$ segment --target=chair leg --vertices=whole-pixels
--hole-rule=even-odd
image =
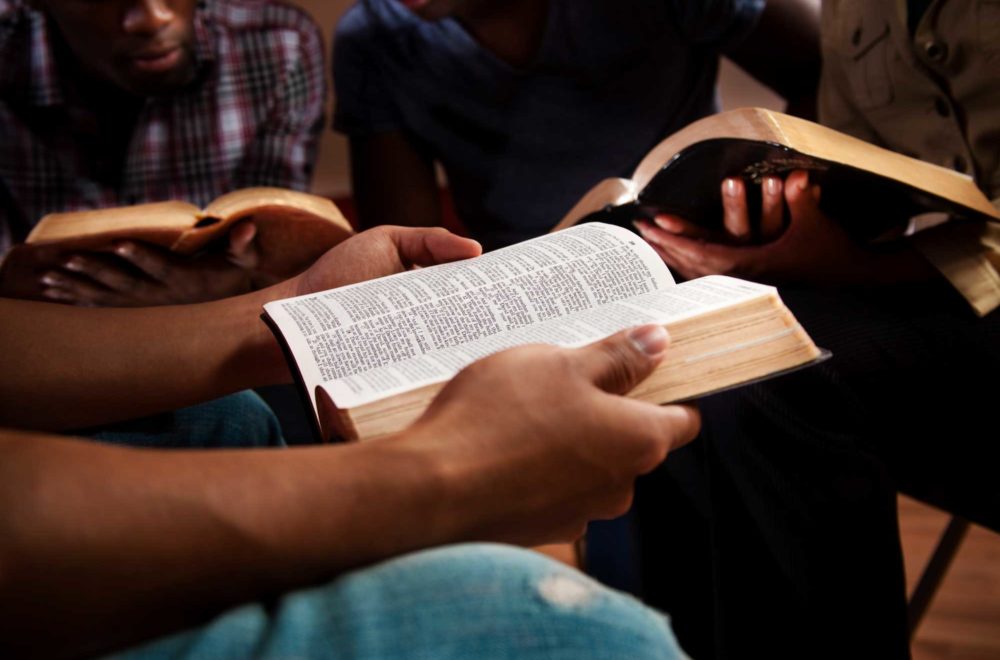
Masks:
[[[952,516],[923,572],[909,600],[908,609],[908,619],[909,635],[912,640],[921,621],[957,552],[960,545],[969,528],[969,522],[958,516]]]

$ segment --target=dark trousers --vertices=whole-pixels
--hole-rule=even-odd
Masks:
[[[637,499],[644,592],[649,602],[671,613],[682,646],[695,657],[908,658],[904,576],[896,513],[896,491],[902,491],[992,528],[1000,530],[1000,385],[1000,312],[979,320],[953,291],[943,284],[845,291],[782,290],[782,296],[817,344],[833,351],[833,358],[820,366],[702,400],[703,433],[693,445],[672,455],[660,470],[641,482]]]

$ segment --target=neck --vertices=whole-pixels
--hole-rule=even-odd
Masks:
[[[145,100],[131,94],[82,66],[69,47],[60,39],[53,39],[53,52],[59,72],[59,79],[68,104],[78,111],[70,125],[70,130],[80,152],[86,155],[88,176],[109,186],[119,186],[123,178],[128,149],[138,116]]]
[[[509,0],[505,2],[470,2],[463,4],[461,9],[456,12],[456,17],[481,45],[502,60],[516,67],[525,66],[535,59],[543,39],[548,15],[549,0]]]

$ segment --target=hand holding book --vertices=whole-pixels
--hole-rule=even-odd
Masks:
[[[559,230],[581,222],[600,221],[628,228],[637,219],[645,219],[646,234],[670,245],[672,264],[691,275],[710,273],[736,273],[756,279],[821,283],[871,282],[899,282],[934,277],[932,269],[903,242],[886,240],[904,235],[915,215],[944,214],[966,222],[1000,222],[1000,213],[966,175],[888,150],[805,120],[758,108],[743,108],[713,115],[693,123],[662,141],[643,158],[629,179],[607,179],[592,187],[555,227]],[[798,194],[780,182],[798,171],[808,172],[809,181],[822,187],[822,203],[802,198],[800,212],[784,222],[781,197]],[[736,179],[735,185],[719,183]],[[650,224],[660,216],[659,226]]]
[[[930,279],[936,272],[906,244],[898,241],[879,245],[863,245],[820,208],[821,186],[810,183],[808,172],[795,170],[784,181],[761,185],[761,212],[758,227],[753,227],[747,209],[746,188],[728,179],[722,183],[724,231],[714,232],[674,215],[658,215],[651,221],[637,221],[636,228],[670,267],[687,278],[721,274],[774,283],[847,284],[878,284]]]
[[[416,423],[394,437],[400,446],[434,451],[436,474],[447,476],[452,490],[445,495],[459,517],[477,521],[472,536],[528,545],[571,541],[581,536],[589,520],[618,517],[629,509],[635,478],[656,468],[670,452],[695,438],[701,421],[694,406],[659,406],[620,397],[646,379],[669,351],[666,332],[654,325],[624,331],[576,350],[536,344],[508,350],[478,361],[447,384]]]
[[[0,275],[0,292],[9,297],[56,300],[86,305],[143,306],[211,300],[262,287],[300,273],[327,250],[354,232],[331,200],[300,192],[271,188],[249,188],[222,195],[202,210],[186,202],[168,201],[122,207],[49,214],[40,220],[22,245],[16,246],[6,255]]]
[[[655,322],[666,326],[676,341],[666,360],[630,397],[660,403],[678,401],[812,363],[823,355],[790,315],[773,288],[724,277],[710,277],[677,285],[657,254],[633,233],[607,224],[589,223],[469,259],[265,304],[265,318],[285,347],[291,366],[315,411],[318,435],[323,437],[372,438],[395,433],[416,421],[450,379],[471,363],[510,347],[542,343],[578,348],[629,327]]]
[[[256,243],[256,226],[248,220],[233,225],[225,240],[225,248],[192,255],[178,255],[160,246],[138,240],[119,239],[96,249],[66,251],[55,246],[45,246],[31,250],[14,250],[5,263],[0,278],[0,293],[9,297],[47,300],[86,306],[137,307],[201,302],[235,295],[275,283],[275,278],[257,270],[259,255]]]

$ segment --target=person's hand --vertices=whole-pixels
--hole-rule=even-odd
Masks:
[[[772,241],[781,235],[786,226],[785,197],[785,183],[780,177],[770,176],[764,178],[760,187],[761,201],[760,221],[757,227],[752,226],[748,205],[746,186],[742,178],[736,177],[727,178],[722,182],[721,191],[723,218],[723,232],[714,232],[675,215],[661,214],[654,218],[655,227],[675,235],[698,239],[708,242],[735,245]]]
[[[416,266],[426,266],[475,257],[482,253],[482,248],[476,241],[458,236],[442,228],[412,228],[384,225],[360,233],[332,248],[316,261],[314,265],[300,275],[288,281],[282,297],[306,294],[355,283],[404,271]]]
[[[4,280],[13,285],[4,289],[8,295],[54,301],[77,305],[130,307],[190,303],[218,299],[249,291],[256,282],[254,270],[258,260],[255,242],[256,228],[251,221],[242,221],[229,231],[229,245],[226,254],[205,254],[192,257],[180,256],[154,245],[128,240],[116,241],[107,251],[66,251],[42,248],[18,254],[4,270]]]
[[[640,233],[672,269],[688,279],[713,274],[722,274],[775,283],[849,284],[880,283],[927,277],[929,266],[903,245],[882,251],[863,247],[852,240],[836,221],[819,209],[820,187],[809,183],[807,172],[797,171],[789,175],[781,188],[789,219],[786,228],[777,201],[765,195],[760,233],[771,240],[762,244],[745,244],[750,233],[744,192],[737,186],[738,200],[725,193],[728,183],[724,183],[725,226],[727,235],[721,238],[710,236],[682,219],[670,216],[656,217],[653,224],[644,221],[636,223]]]
[[[661,360],[669,342],[665,330],[653,324],[622,333],[576,350],[534,345],[502,352],[467,367],[442,390],[423,416],[400,437],[375,442],[399,442],[429,450],[444,477],[453,515],[447,521],[428,521],[428,525],[444,525],[452,539],[496,540],[530,545],[571,540],[581,535],[588,520],[619,516],[630,506],[635,478],[661,464],[669,451],[693,439],[701,425],[698,412],[690,406],[659,406],[620,396],[644,380]]]

